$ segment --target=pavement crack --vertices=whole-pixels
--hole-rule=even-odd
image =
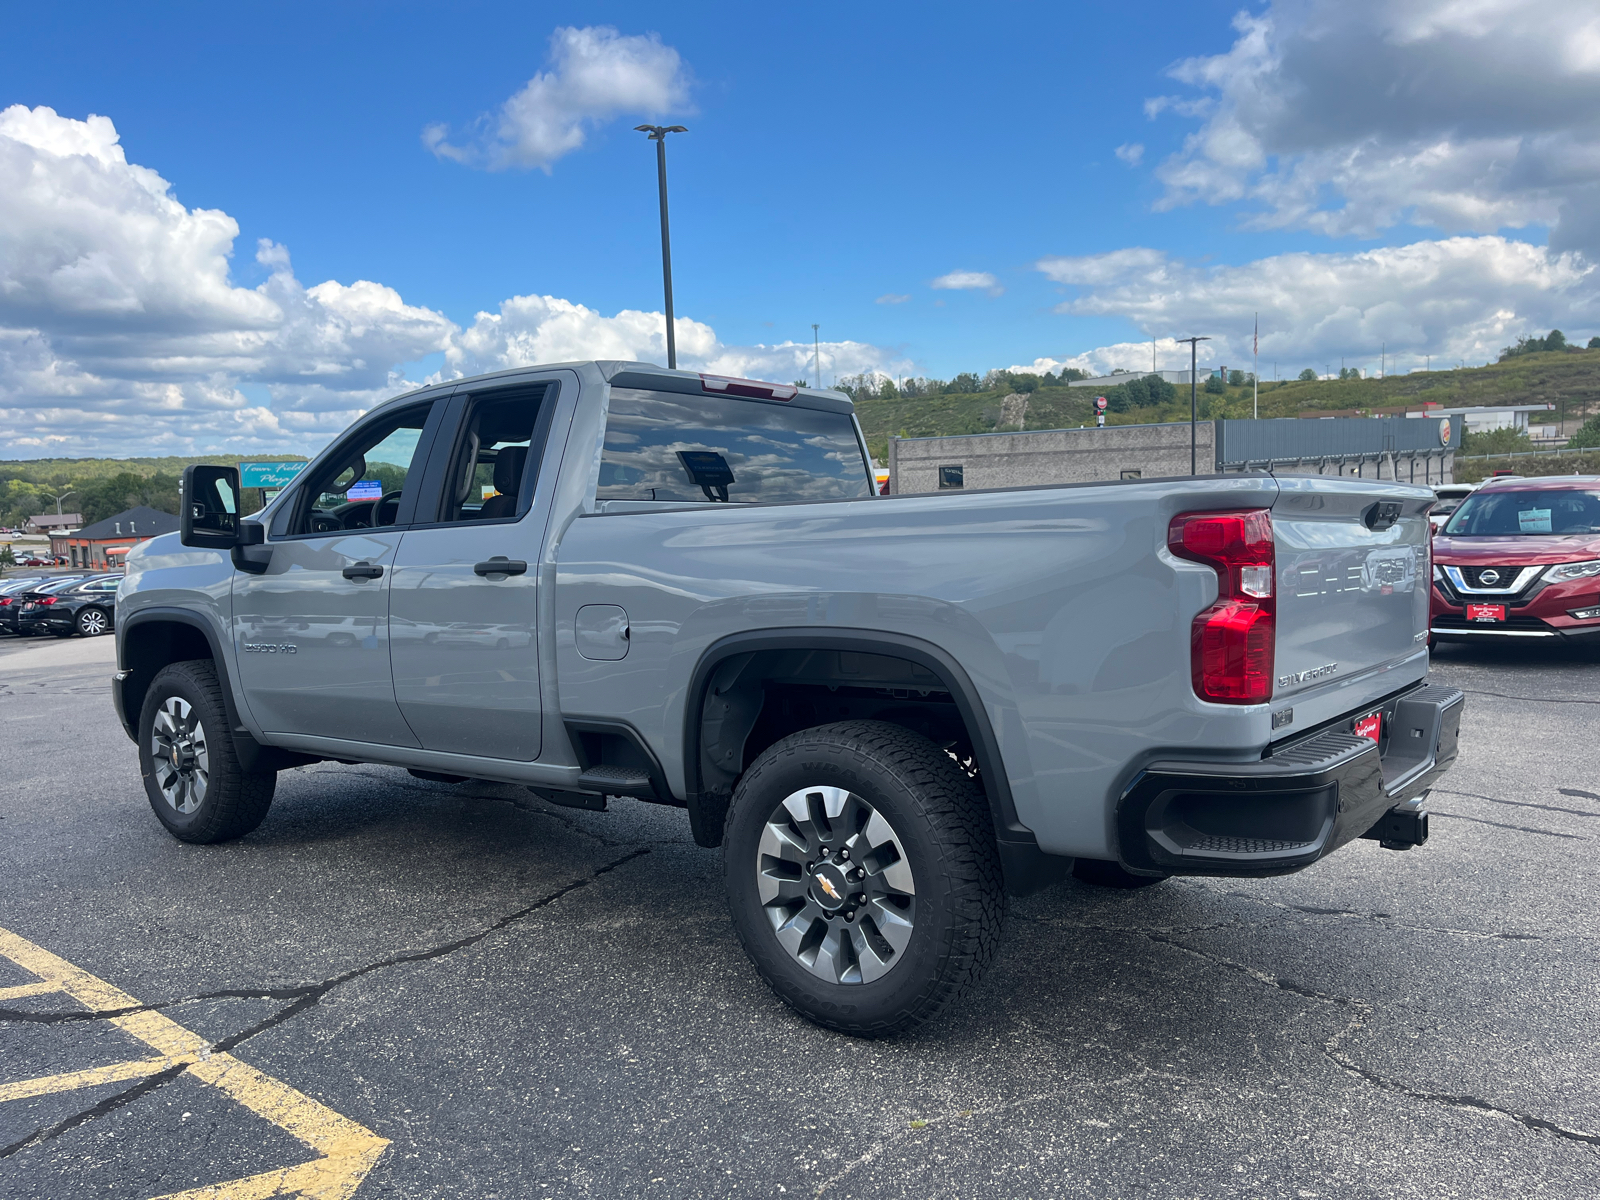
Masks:
[[[133,1086],[103,1099],[97,1103],[52,1125],[37,1129],[27,1136],[0,1149],[0,1159],[4,1159],[32,1146],[51,1140],[77,1127],[106,1115],[161,1087],[175,1079],[188,1069],[186,1065],[178,1064],[141,1080]]]
[[[478,932],[423,950],[398,955],[354,968],[316,984],[284,989],[231,989],[147,1005],[84,1014],[78,1019],[93,1020],[165,1008],[204,999],[221,998],[293,998],[293,1002],[251,1027],[212,1044],[210,1053],[227,1053],[248,1040],[282,1024],[319,1003],[331,990],[368,974],[393,966],[433,960],[467,947],[585,887],[632,861],[651,852],[646,846],[633,851],[595,869],[590,876],[570,882],[521,909],[500,918]],[[106,1115],[166,1085],[186,1073],[188,1064],[179,1064],[159,1072],[51,1126],[42,1127],[6,1147],[0,1147],[0,1160],[55,1138],[90,1121]],[[29,1020],[66,1014],[22,1014],[13,1019]]]
[[[1339,1044],[1365,1027],[1373,1008],[1369,1002],[1358,998],[1339,996],[1283,979],[1236,961],[1211,954],[1164,935],[1145,933],[1146,938],[1176,948],[1213,964],[1245,975],[1261,983],[1292,994],[1344,1009],[1352,1015],[1349,1023],[1324,1043],[1322,1053],[1335,1066],[1372,1086],[1417,1100],[1506,1118],[1530,1130],[1581,1144],[1600,1147],[1600,1135],[1567,1128],[1549,1120],[1471,1095],[1426,1091],[1403,1084],[1353,1062],[1338,1049]]]
[[[1579,789],[1559,788],[1557,790],[1560,794],[1577,798],[1583,798],[1598,801],[1600,801],[1600,794]]]
[[[650,852],[649,848],[639,848],[598,868],[589,877],[572,881],[525,907],[500,918],[480,931],[427,949],[394,956],[354,968],[309,987],[289,1005],[253,1026],[219,1041],[212,1047],[215,1052],[229,1052],[244,1042],[284,1023],[318,1004],[331,990],[373,972],[395,966],[434,960],[470,946],[522,919],[589,885],[597,879]]]
[[[1544,696],[1540,697],[1517,695],[1484,690],[1463,688],[1462,690],[1470,694],[1524,701],[1566,704],[1600,704],[1600,700],[1577,698],[1553,697]]]
[[[1587,836],[1566,833],[1534,827],[1527,827],[1502,823],[1434,809],[1430,811],[1430,815],[1467,821],[1504,829],[1572,840],[1593,840]]]
[[[1446,794],[1478,799],[1507,806],[1528,808],[1592,818],[1600,818],[1600,812],[1573,809],[1566,807],[1510,800],[1474,793],[1470,793],[1435,787],[1432,791],[1439,794]],[[1566,789],[1559,789],[1565,794],[1586,796],[1590,794],[1579,792],[1570,792]]]

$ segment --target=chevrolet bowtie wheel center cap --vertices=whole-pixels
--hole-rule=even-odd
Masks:
[[[813,899],[823,908],[832,911],[842,908],[847,902],[851,888],[844,872],[837,866],[829,864],[816,868],[810,891]]]

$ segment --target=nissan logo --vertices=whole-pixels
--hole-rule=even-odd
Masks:
[[[1500,578],[1499,572],[1491,568],[1482,571],[1479,576],[1480,585],[1491,586],[1499,582]]]

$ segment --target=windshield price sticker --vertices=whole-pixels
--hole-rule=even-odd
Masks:
[[[1465,616],[1468,621],[1481,622],[1497,622],[1506,620],[1506,606],[1502,604],[1480,604],[1468,603],[1466,607]]]
[[[1518,511],[1518,519],[1521,533],[1539,533],[1548,534],[1552,532],[1552,510],[1547,508],[1522,510]]]
[[[378,480],[360,480],[350,486],[346,493],[346,499],[350,501],[379,499],[382,495],[382,483]]]
[[[1382,714],[1380,710],[1358,719],[1352,723],[1352,731],[1356,736],[1366,738],[1375,742],[1380,740],[1382,724]]]

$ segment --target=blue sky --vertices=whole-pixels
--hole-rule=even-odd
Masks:
[[[1480,360],[1517,334],[1561,322],[1570,334],[1595,323],[1586,255],[1592,233],[1549,168],[1591,135],[1516,82],[1464,74],[1458,85],[1435,71],[1429,88],[1448,96],[1452,86],[1483,93],[1485,113],[1456,117],[1412,94],[1386,106],[1367,102],[1371,92],[1416,79],[1419,54],[1446,74],[1483,55],[1517,57],[1505,31],[1528,24],[1517,0],[1488,0],[1486,28],[1462,27],[1448,4],[763,5],[9,5],[0,108],[51,109],[61,123],[109,117],[127,163],[158,173],[181,211],[219,210],[237,223],[225,280],[117,276],[133,295],[229,290],[208,345],[283,317],[296,304],[327,307],[347,335],[355,300],[314,293],[365,279],[405,306],[406,328],[344,362],[320,324],[308,336],[325,358],[315,370],[294,365],[312,352],[286,334],[271,358],[176,353],[124,368],[132,325],[109,354],[102,341],[78,343],[88,310],[30,274],[29,245],[73,241],[83,261],[110,261],[134,236],[116,232],[131,204],[111,194],[64,240],[49,217],[0,215],[0,281],[46,297],[0,319],[42,356],[29,370],[0,368],[0,456],[61,451],[26,418],[41,402],[92,415],[66,440],[86,452],[154,412],[174,427],[139,443],[317,440],[381,395],[436,371],[491,369],[515,361],[510,313],[492,331],[473,325],[518,295],[557,298],[605,321],[631,309],[659,313],[660,269],[653,153],[635,123],[678,120],[691,130],[670,143],[677,312],[703,325],[700,365],[792,376],[796,355],[765,355],[762,346],[810,341],[812,321],[831,346],[825,374],[865,368],[945,376],[1043,360],[1107,368],[1134,342],[1212,332],[1220,356],[1247,353],[1252,312],[1285,371],[1347,358],[1366,364],[1386,339],[1402,358]],[[654,53],[664,110],[563,99],[583,143],[540,165],[495,166],[502,108],[540,72],[563,78],[559,29]],[[1551,38],[1520,34],[1532,56],[1559,60],[1541,76],[1567,109],[1592,101],[1597,65]],[[1502,144],[1549,144],[1540,163],[1484,169]],[[13,136],[56,166],[66,125]],[[1325,79],[1321,55],[1378,47]],[[457,159],[429,151],[423,131],[439,123]],[[173,405],[209,415],[196,435],[170,416]],[[41,212],[59,210],[79,185],[70,171]],[[988,274],[976,287],[934,286],[953,272]],[[37,382],[74,369],[84,382],[53,391]]]

